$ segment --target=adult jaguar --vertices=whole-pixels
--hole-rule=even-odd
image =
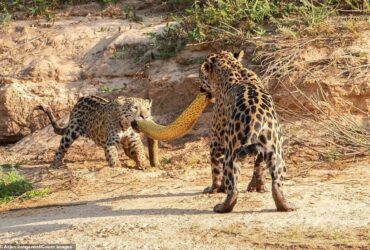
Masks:
[[[247,155],[255,155],[254,176],[249,186],[250,192],[254,189],[263,190],[263,167],[261,163],[265,162],[270,172],[272,180],[272,194],[278,211],[290,211],[294,210],[293,206],[286,201],[281,190],[287,169],[283,157],[283,140],[280,125],[274,107],[273,100],[256,74],[242,65],[243,51],[235,55],[225,51],[210,54],[200,66],[200,81],[201,91],[210,94],[215,104],[213,112],[211,141],[210,145],[212,170],[212,185],[204,190],[210,193],[226,191],[227,196],[224,202],[215,206],[213,211],[221,213],[231,212],[237,202],[238,192],[237,186],[241,163]]]

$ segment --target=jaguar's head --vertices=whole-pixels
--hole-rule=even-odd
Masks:
[[[140,98],[130,97],[131,98],[126,98],[126,102],[128,106],[128,110],[131,111],[134,120],[139,120],[151,119],[151,114],[152,100],[148,98],[149,99],[144,99]]]
[[[234,54],[226,51],[222,51],[219,53],[213,53],[207,56],[205,60],[200,66],[199,70],[200,86],[200,91],[207,93],[208,96],[212,98],[212,102],[216,101],[215,100],[216,94],[219,88],[219,82],[220,74],[222,74],[222,69],[226,68],[234,67],[238,70],[241,66],[241,62],[244,55],[243,51]]]
[[[145,99],[133,97],[125,97],[121,96],[117,98],[116,98],[115,102],[119,103],[119,107],[121,115],[121,120],[120,122],[122,127],[130,126],[130,125],[133,121],[151,119],[151,114],[152,100],[150,99]]]

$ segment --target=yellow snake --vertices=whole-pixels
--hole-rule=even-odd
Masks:
[[[182,136],[186,134],[195,124],[198,119],[205,108],[210,102],[210,100],[205,93],[199,93],[193,101],[182,113],[175,121],[166,126],[161,125],[157,124],[153,121],[149,120],[140,120],[136,121],[138,129],[149,137],[155,140],[165,141],[168,140],[173,140]],[[153,150],[156,150],[154,145]],[[154,152],[153,156],[156,154]]]

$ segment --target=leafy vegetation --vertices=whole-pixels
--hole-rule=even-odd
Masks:
[[[11,15],[9,13],[5,12],[4,13],[0,13],[0,27],[3,26],[7,25],[11,20]]]
[[[122,45],[124,46],[115,50],[110,58],[112,60],[118,60],[133,59],[134,63],[139,63],[145,53],[146,53],[150,46],[148,46],[145,44],[135,44],[131,45]]]
[[[5,173],[0,172],[0,203],[2,203],[10,201],[14,197],[19,196],[23,194],[28,191],[32,190],[32,185],[22,176],[17,172],[17,171],[13,170],[11,172]]]
[[[0,164],[0,169],[9,169],[18,168],[22,165],[19,163],[6,163],[4,164]]]
[[[332,1],[328,0],[322,1],[302,0],[298,1],[266,0],[221,0],[213,1],[208,0],[204,1],[196,1],[188,8],[184,10],[184,14],[179,18],[175,18],[176,24],[168,25],[162,34],[152,36],[153,43],[158,50],[159,57],[172,57],[188,43],[194,43],[206,41],[221,41],[225,43],[240,44],[253,37],[280,33],[289,38],[295,39],[302,36],[313,35],[317,32],[325,31],[325,24],[330,16],[335,15],[337,9],[358,10],[370,10],[369,1],[364,1],[360,4],[361,1],[347,0],[343,1]],[[173,0],[168,0],[167,3],[173,5],[181,5],[185,1]]]
[[[17,11],[22,11],[26,12],[30,16],[45,16],[47,20],[51,21],[54,17],[53,11],[56,9],[66,5],[85,4],[83,3],[96,2],[103,4],[116,3],[118,0],[95,0],[97,1],[91,0],[2,0],[0,3],[0,12],[3,14],[0,14],[0,25],[5,24],[4,20],[8,22],[11,20],[11,13]]]
[[[160,161],[161,166],[162,165],[166,165],[171,163],[172,162],[172,158],[170,157],[162,157]]]
[[[12,167],[9,171],[6,172],[2,170],[2,168],[7,168],[14,164],[3,164],[1,169],[0,174],[0,204],[6,203],[14,199],[26,200],[38,197],[43,197],[49,194],[49,188],[44,188],[33,190],[32,184],[27,180]]]
[[[139,22],[143,21],[143,18],[137,15],[136,12],[135,6],[129,4],[124,7],[123,11],[125,18],[132,22]]]
[[[174,56],[180,51],[181,51],[189,40],[188,35],[181,25],[169,25],[168,23],[163,32],[158,34],[152,33],[148,34],[151,38],[151,46],[157,49],[156,57],[161,58],[166,58]]]
[[[181,11],[186,8],[188,8],[196,1],[192,0],[167,0],[165,1],[164,1],[169,8],[170,10]]]
[[[22,200],[27,200],[37,198],[41,198],[46,196],[49,195],[50,192],[48,188],[39,188],[41,189],[37,189],[26,192],[22,197]]]

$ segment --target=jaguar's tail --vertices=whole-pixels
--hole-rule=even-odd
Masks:
[[[246,145],[240,147],[237,153],[237,158],[241,161],[243,161],[247,156],[252,155],[254,156],[260,154],[258,153],[263,153],[263,146],[257,143],[254,144]]]
[[[46,113],[53,127],[55,133],[59,135],[63,135],[65,132],[67,128],[67,126],[65,127],[61,127],[57,122],[57,120],[54,115],[50,107],[42,105],[39,105],[35,107],[35,110],[41,110]]]
[[[253,130],[252,134],[251,132],[246,135],[245,136],[242,140],[241,142],[242,144],[237,153],[237,158],[241,161],[242,161],[248,156],[255,156],[259,154],[264,152],[264,148],[257,138],[258,138],[258,136],[261,132],[261,126],[255,126],[251,127],[251,124],[246,125],[250,127],[246,130],[251,131]]]

